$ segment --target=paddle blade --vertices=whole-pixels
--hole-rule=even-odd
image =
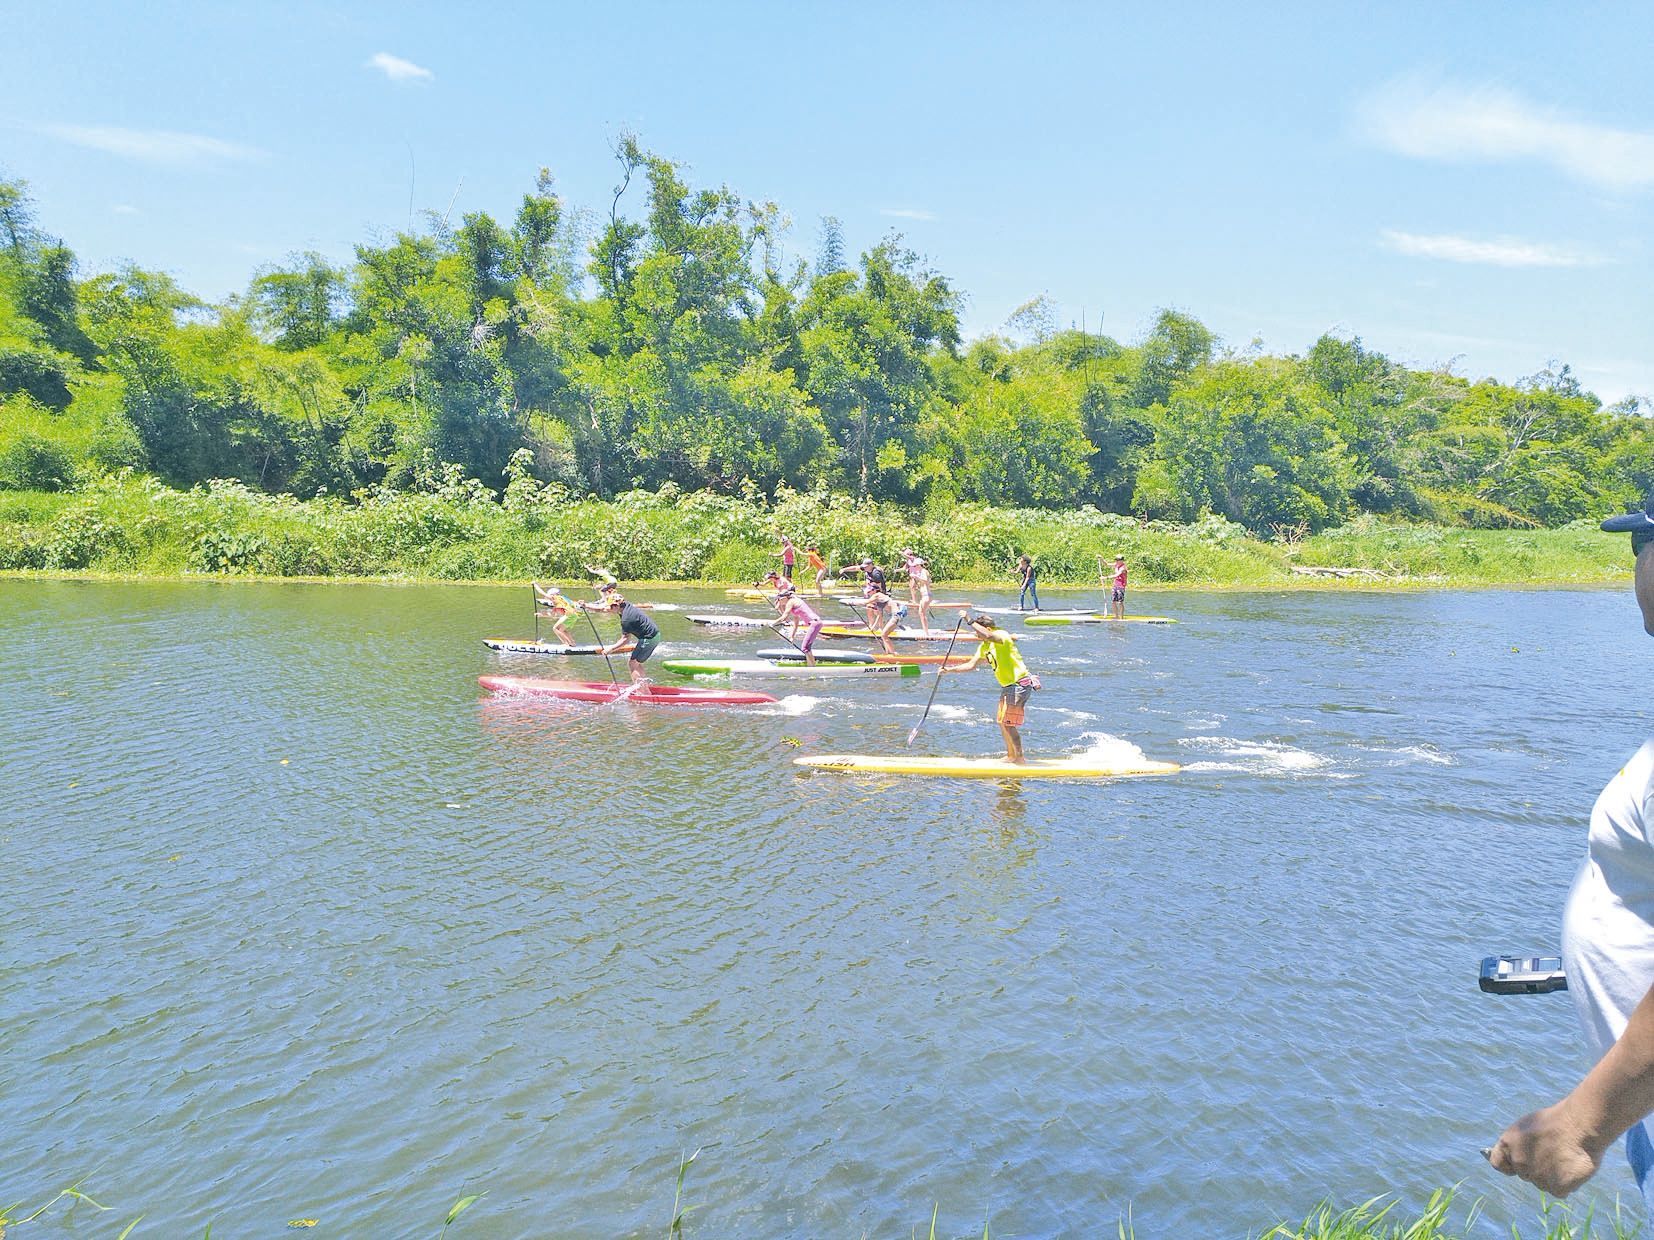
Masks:
[[[920,730],[920,725],[916,724],[914,728],[908,733],[906,741],[906,747],[911,747],[915,740]]]

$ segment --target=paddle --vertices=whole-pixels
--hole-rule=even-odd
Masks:
[[[779,617],[773,626],[777,635],[781,637],[801,653],[805,653],[802,647],[783,631],[781,626],[786,622]]]
[[[534,625],[534,640],[537,645],[540,641],[540,628],[539,624],[540,614],[540,593],[536,582],[530,586],[534,601],[533,607]]]
[[[606,645],[601,638],[589,612],[582,606],[582,611],[587,619],[599,647],[600,652],[602,652],[609,669],[613,683],[618,684],[618,679],[606,649]]]
[[[957,623],[942,661],[937,670],[937,677],[921,719],[909,733],[906,742],[906,747],[911,747],[924,723],[933,704],[943,676],[948,666],[948,661],[966,617],[962,614]]]

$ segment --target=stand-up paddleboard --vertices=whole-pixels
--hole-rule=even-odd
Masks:
[[[948,642],[954,638],[953,629],[925,631],[918,628],[900,627],[887,635],[893,640]],[[864,626],[830,624],[823,627],[821,636],[848,639],[876,639],[878,635]]]
[[[585,682],[502,676],[481,676],[478,683],[493,693],[505,695],[534,696],[599,703],[612,703],[620,700],[655,705],[726,706],[772,704],[777,699],[763,693],[731,689],[709,689],[660,685],[650,685],[634,691],[631,685],[608,682]]]
[[[660,664],[666,671],[683,676],[782,677],[828,678],[872,675],[891,677],[918,677],[921,673],[921,667],[909,664],[850,663],[819,663],[813,666],[800,659],[782,662],[759,659],[666,659]]]
[[[596,655],[601,653],[603,648],[596,645],[572,645],[553,642],[506,639],[483,639],[483,644],[490,649],[500,653],[558,656],[577,655]]]
[[[745,601],[753,601],[758,602],[773,601],[777,595],[775,591],[768,591],[756,588],[728,588],[723,592],[728,596]]]
[[[795,758],[795,765],[813,769],[855,774],[886,774],[985,779],[1099,779],[1173,774],[1181,769],[1178,764],[1145,760],[1133,763],[1107,763],[1087,754],[1060,758],[1038,759],[1021,764],[1010,763],[1001,757],[988,758],[840,755]]]
[[[759,618],[734,615],[712,614],[690,614],[687,618],[695,624],[717,627],[748,628],[767,628],[779,623],[779,618]]]
[[[976,609],[985,614],[1003,616],[1019,616],[1076,617],[1097,614],[1094,609],[1027,609],[1012,607],[983,607]]]
[[[1031,626],[1048,626],[1129,623],[1166,625],[1178,623],[1175,619],[1156,616],[1128,616],[1120,619],[1107,615],[1090,613],[1077,615],[1058,615],[1046,614],[1028,615],[1024,617],[1024,624]]]
[[[923,666],[936,666],[945,664],[950,667],[957,667],[969,661],[970,655],[952,654],[886,654],[880,653],[873,656],[875,662],[882,663],[915,664]]]
[[[934,601],[929,605],[932,614],[940,610],[959,612],[976,610],[970,602],[946,602]],[[866,614],[866,600],[860,597],[838,599],[844,606],[859,614]],[[910,615],[917,616],[918,604],[914,602],[897,598],[898,602],[908,607]],[[950,621],[956,617],[948,616]],[[937,619],[937,623],[943,622]]]
[[[851,664],[868,664],[878,662],[878,658],[869,653],[857,651],[813,651],[818,663]],[[799,661],[802,657],[799,648],[762,648],[755,652],[757,658],[775,661]]]
[[[889,654],[858,651],[814,650],[817,662],[848,663],[908,664],[931,666],[946,663],[950,666],[958,666],[968,661],[969,655],[921,654]],[[801,654],[797,649],[766,648],[756,651],[757,658],[798,662]]]

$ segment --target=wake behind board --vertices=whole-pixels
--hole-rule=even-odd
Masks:
[[[743,690],[650,685],[633,691],[631,686],[607,682],[585,682],[502,676],[483,676],[478,678],[480,685],[496,695],[532,696],[600,703],[613,703],[621,700],[652,705],[718,706],[773,704],[777,700],[766,694]]]
[[[887,774],[976,779],[1102,779],[1172,774],[1182,769],[1178,764],[1165,762],[1107,763],[1083,754],[1062,758],[1040,759],[1021,764],[1011,763],[1000,757],[988,758],[839,755],[794,758],[794,764],[806,768],[853,774]]]
[[[483,639],[483,644],[490,649],[500,653],[559,656],[574,655],[595,655],[602,653],[602,647],[595,645],[571,645],[552,642],[506,639]]]
[[[1127,623],[1163,625],[1179,623],[1173,618],[1155,616],[1129,616],[1119,619],[1106,615],[1091,613],[1076,615],[1062,615],[1044,614],[1028,615],[1024,617],[1024,624],[1030,626],[1052,626]]]
[[[833,678],[870,675],[902,678],[920,676],[921,667],[909,664],[850,663],[822,663],[812,666],[799,659],[784,662],[759,659],[665,659],[661,665],[667,672],[694,677],[711,676]]]

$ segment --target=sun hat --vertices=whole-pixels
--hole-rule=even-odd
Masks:
[[[1624,513],[1608,518],[1601,522],[1600,529],[1609,532],[1626,532],[1631,534],[1633,554],[1639,555],[1644,547],[1654,540],[1654,491],[1650,491],[1641,509],[1632,509]]]

